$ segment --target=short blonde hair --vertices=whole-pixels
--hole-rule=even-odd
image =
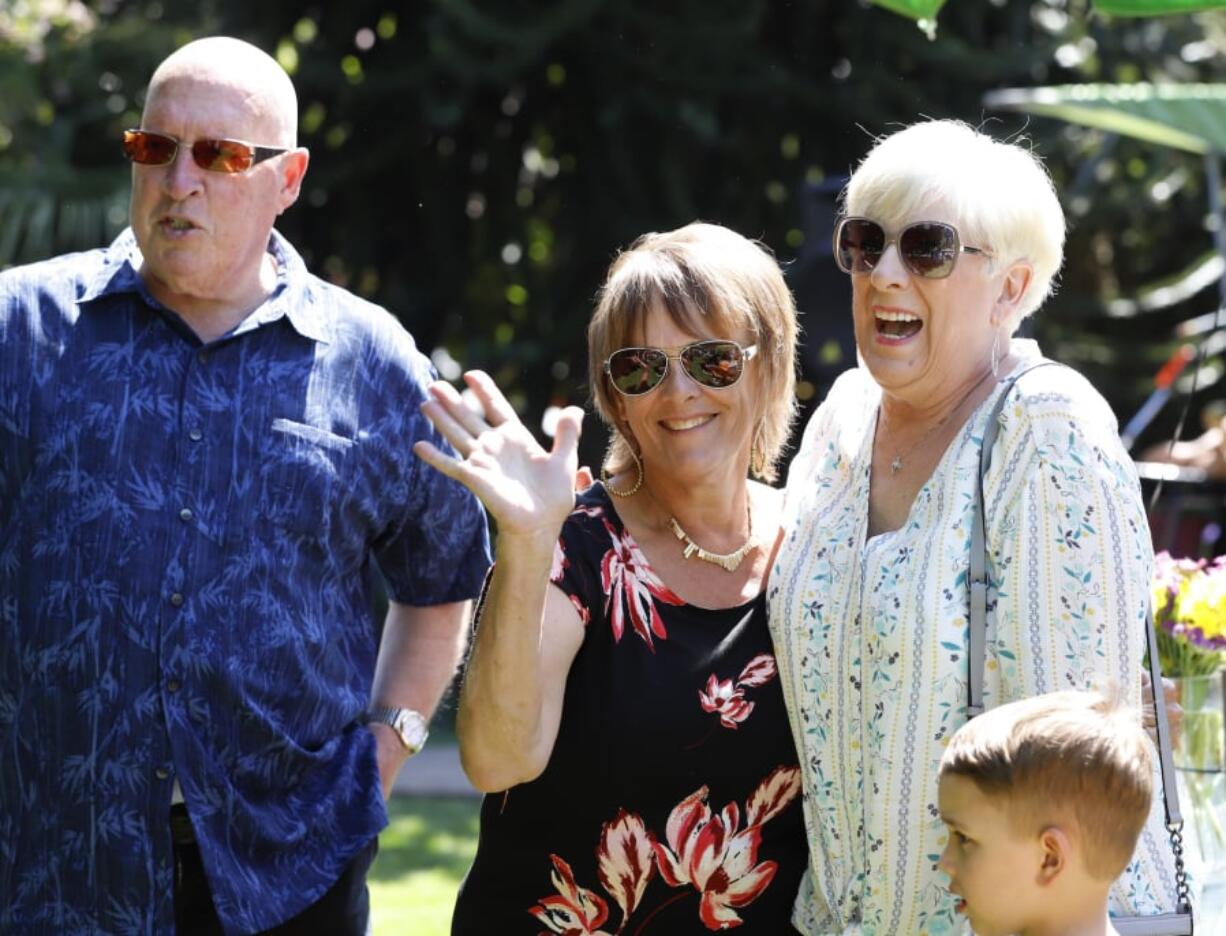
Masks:
[[[630,446],[618,421],[613,389],[604,371],[604,361],[614,350],[640,343],[646,318],[652,308],[659,305],[681,329],[696,335],[748,331],[759,352],[745,375],[756,382],[763,408],[755,430],[751,472],[766,481],[774,481],[795,413],[795,352],[797,328],[795,303],[776,260],[766,247],[717,224],[693,223],[672,232],[644,234],[614,260],[599,294],[588,332],[590,390],[598,413],[612,431],[603,466],[612,474],[626,469],[632,460]]]
[[[1040,307],[1052,290],[1061,265],[1066,229],[1065,218],[1048,172],[1035,152],[1016,143],[1000,142],[958,120],[934,120],[918,123],[879,139],[851,177],[843,196],[846,214],[871,218],[894,231],[907,221],[921,219],[924,212],[940,201],[954,213],[955,223],[965,244],[988,250],[997,266],[1023,260],[1033,266],[1032,278],[1011,328]]]
[[[970,721],[954,734],[940,764],[940,775],[966,776],[985,796],[1003,799],[1012,827],[1021,834],[1036,834],[1049,825],[1073,826],[1082,843],[1086,870],[1098,879],[1110,880],[1118,876],[1130,861],[1151,807],[1153,792],[1153,764],[1148,740],[1137,712],[1094,692],[1066,691],[1046,694],[997,707]]]

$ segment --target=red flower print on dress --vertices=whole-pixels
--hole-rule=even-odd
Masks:
[[[709,713],[718,712],[720,716],[720,724],[727,728],[734,729],[749,716],[755,706],[754,702],[744,700],[744,688],[762,686],[777,674],[777,667],[773,656],[767,652],[756,656],[745,666],[735,684],[731,679],[721,680],[713,673],[709,676],[705,690],[699,690],[700,703],[704,711]]]
[[[578,597],[574,595],[567,595],[579,616],[581,623],[584,627],[589,623],[590,617],[590,612],[582,603]]]
[[[550,581],[554,583],[561,583],[565,570],[570,564],[565,552],[564,544],[560,538],[555,544],[550,573]],[[568,598],[578,614],[582,624],[586,627],[590,619],[590,613],[577,595],[568,593]]]
[[[735,802],[727,805],[722,812],[713,813],[707,803],[708,788],[704,786],[677,805],[671,813],[666,826],[667,845],[653,843],[661,876],[672,887],[691,885],[701,893],[699,918],[712,931],[738,927],[744,922],[735,911],[753,902],[769,885],[778,870],[775,861],[756,862],[762,824],[775,816],[799,792],[799,767],[778,768],[764,780],[751,796],[746,809],[746,828],[740,829],[740,810]]]
[[[777,675],[777,668],[774,656],[769,653],[761,653],[750,660],[742,671],[737,681],[738,687],[755,687],[762,686]]]
[[[608,918],[608,903],[592,891],[579,887],[575,881],[572,869],[568,863],[556,855],[550,854],[554,868],[551,876],[558,895],[541,898],[537,905],[528,911],[551,932],[565,936],[613,936],[603,930],[596,929]]]
[[[596,852],[599,878],[606,892],[611,895],[622,911],[622,923],[617,932],[621,932],[641,900],[644,892],[654,873],[653,837],[639,816],[620,809],[614,820],[603,824],[600,842]]]
[[[720,713],[720,723],[725,727],[733,729],[751,713],[755,704],[745,700],[741,690],[735,688],[731,679],[719,681],[715,674],[710,674],[705,690],[699,690],[700,703],[704,711],[709,713],[716,712]]]
[[[566,556],[565,549],[562,540],[559,538],[555,544],[549,576],[550,581],[554,583],[559,583],[563,580],[564,571],[569,565],[569,561]]]
[[[614,545],[605,553],[601,563],[602,587],[607,597],[606,608],[615,640],[620,641],[624,631],[627,616],[634,630],[654,653],[652,634],[661,639],[667,639],[665,626],[655,606],[657,600],[670,605],[683,605],[683,600],[673,593],[652,571],[638,545],[628,533],[618,534],[606,518],[604,523]]]
[[[760,826],[776,816],[780,812],[799,794],[801,787],[801,774],[798,766],[785,767],[780,765],[760,783],[746,803],[746,826]]]
[[[555,544],[549,576],[551,583],[559,583],[563,580],[564,571],[570,564],[565,552],[563,541],[560,537]],[[598,505],[592,506],[578,506],[573,510],[571,515],[581,514],[591,517],[602,516],[604,512],[602,507]]]

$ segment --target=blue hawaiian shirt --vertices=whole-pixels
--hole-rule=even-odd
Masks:
[[[140,254],[129,231],[110,246],[0,273],[0,931],[7,933],[167,933],[173,931],[172,846],[168,821],[173,783],[179,781],[193,821],[216,906],[227,933],[263,930],[300,912],[327,891],[346,863],[386,824],[373,735],[363,726],[378,647],[370,609],[375,564],[395,601],[420,606],[465,600],[477,594],[490,558],[484,513],[469,492],[417,460],[410,448],[421,437],[446,446],[418,411],[433,370],[389,313],[310,275],[296,252],[275,232],[269,246],[279,270],[275,293],[233,332],[203,346],[178,316],[156,303],[136,272]]]

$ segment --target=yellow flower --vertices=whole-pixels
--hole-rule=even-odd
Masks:
[[[1226,636],[1226,576],[1219,574],[1201,574],[1186,579],[1176,601],[1176,617],[1189,625],[1200,629],[1206,638]]]

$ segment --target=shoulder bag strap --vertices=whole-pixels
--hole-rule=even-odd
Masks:
[[[970,622],[968,659],[969,673],[968,717],[972,718],[983,713],[983,677],[986,652],[986,629],[987,591],[986,560],[987,550],[985,526],[984,482],[991,464],[992,452],[999,430],[1000,415],[1017,380],[1036,368],[1057,363],[1045,360],[1031,366],[1007,380],[990,413],[984,428],[979,464],[979,479],[973,499],[969,578],[970,590]]]
[[[1157,748],[1166,815],[1166,822],[1174,853],[1177,909],[1182,912],[1191,912],[1189,884],[1183,858],[1182,819],[1172,748],[1172,742],[1165,704],[1160,665],[1160,657],[1152,611],[1147,603],[1146,612],[1146,633],[1149,671],[1151,679],[1151,696],[1155,711],[1155,725],[1157,737]]]
[[[986,617],[987,595],[984,484],[991,462],[994,444],[999,431],[999,418],[1016,381],[1032,370],[1058,362],[1042,361],[1008,380],[992,410],[985,425],[980,456],[979,480],[973,501],[969,578],[970,582],[970,603],[968,719],[983,713],[983,690],[987,624]],[[1189,887],[1183,861],[1182,828],[1183,824],[1174,769],[1170,731],[1165,707],[1156,634],[1151,610],[1146,606],[1146,635],[1152,699],[1155,711],[1158,756],[1163,789],[1167,825],[1175,857],[1177,907],[1182,913],[1190,910]]]

